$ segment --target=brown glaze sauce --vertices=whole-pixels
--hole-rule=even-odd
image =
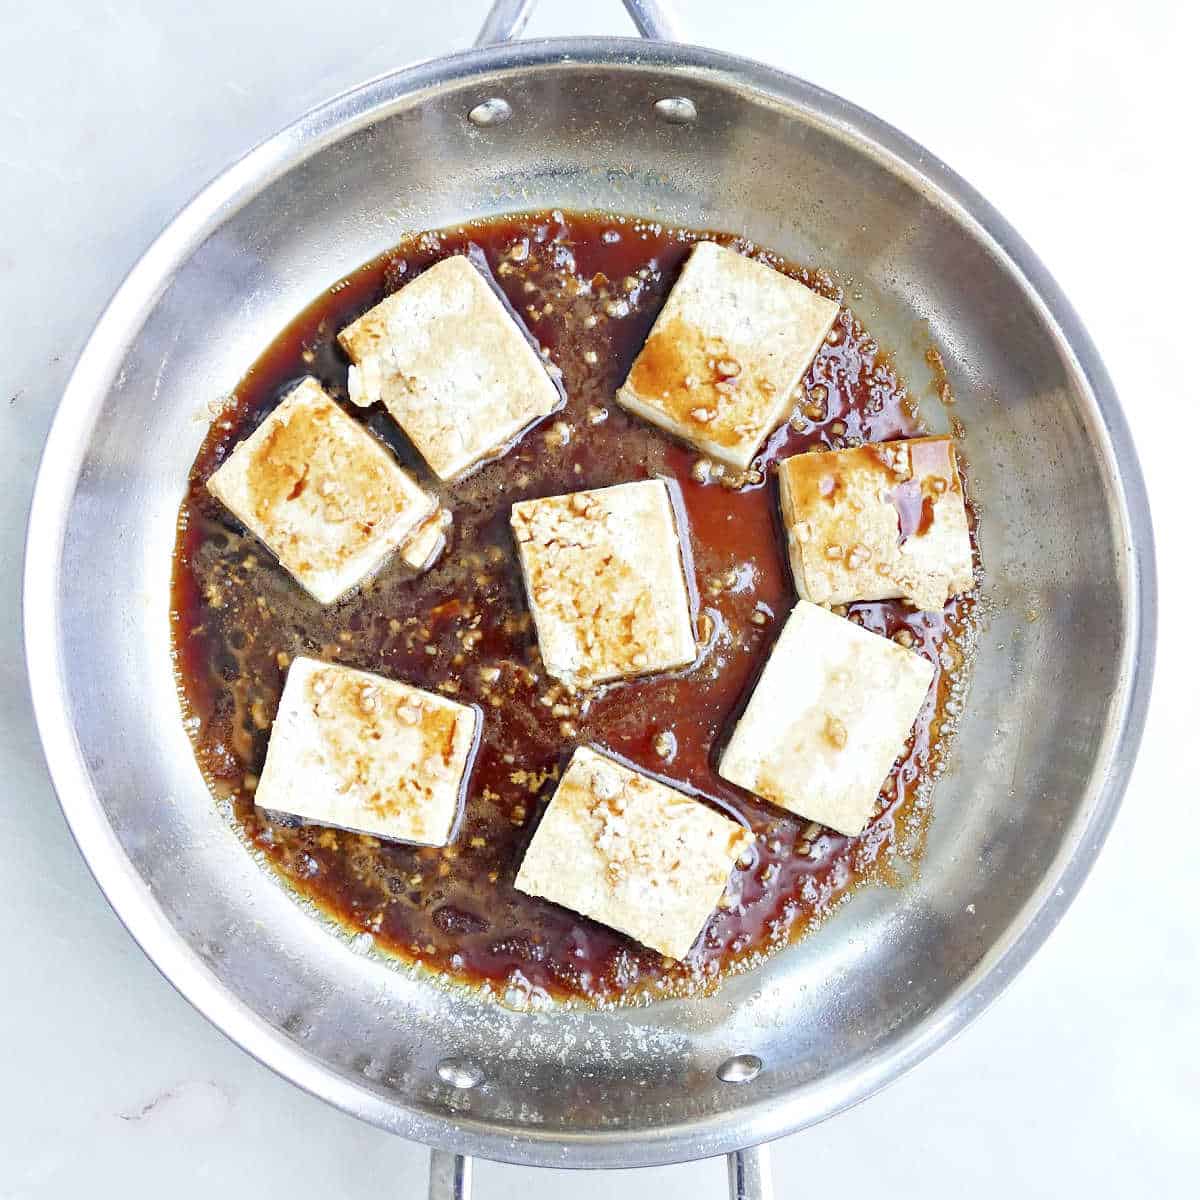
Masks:
[[[732,479],[697,454],[616,407],[612,401],[694,241],[703,236],[737,246],[832,298],[843,299],[831,275],[795,267],[733,236],[668,229],[629,217],[554,212],[513,216],[412,238],[328,290],[279,335],[240,383],[197,456],[180,514],[172,611],[177,668],[186,722],[205,778],[227,800],[246,838],[297,890],[352,930],[371,934],[378,947],[452,979],[489,987],[508,1004],[525,1005],[550,997],[605,1003],[697,993],[810,929],[862,880],[899,877],[919,854],[932,780],[963,684],[973,627],[974,597],[954,599],[943,612],[916,612],[898,602],[852,604],[849,619],[912,647],[938,665],[938,678],[909,742],[880,793],[876,816],[861,837],[845,838],[777,809],[723,781],[714,770],[718,752],[795,597],[779,530],[772,464],[791,453],[915,435],[923,430],[915,406],[887,356],[846,306],[797,394],[792,420],[777,430],[745,479]],[[329,608],[314,602],[205,490],[204,481],[301,376],[312,374],[344,403],[348,363],[335,341],[341,328],[432,263],[473,246],[482,251],[499,286],[562,375],[567,407],[527,433],[506,455],[456,484],[439,485],[384,411],[354,412],[454,513],[447,549],[432,569],[419,575],[394,558],[362,588]],[[699,603],[700,663],[688,672],[623,683],[574,700],[542,673],[508,525],[512,502],[659,475],[676,479],[686,514]],[[299,653],[374,671],[481,706],[485,724],[456,839],[445,849],[416,848],[312,825],[256,808],[253,795],[289,660]],[[513,889],[513,878],[560,771],[576,744],[594,744],[707,799],[747,824],[757,836],[752,853],[735,871],[735,902],[716,911],[686,961],[673,962],[600,925]]]

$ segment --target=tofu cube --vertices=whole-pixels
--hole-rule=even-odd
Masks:
[[[443,480],[456,479],[479,461],[502,454],[526,428],[562,405],[561,393],[550,378],[539,355],[505,303],[466,256],[455,256],[437,263],[340,332],[339,341],[352,360],[350,400],[366,407],[381,400],[434,472]]]
[[[422,571],[429,569],[441,554],[445,547],[452,520],[450,512],[444,508],[439,507],[409,538],[401,548],[401,556],[406,564],[415,570]]]
[[[953,441],[944,436],[874,444],[838,451],[800,454],[779,465],[781,507],[795,583],[801,596],[815,603],[832,605],[900,597],[921,609],[941,609],[949,597],[971,588],[974,582],[969,527]]]
[[[447,844],[458,816],[465,781],[476,744],[477,711],[437,695],[371,673],[297,656],[289,670],[254,802],[265,809],[293,814],[311,822],[417,844],[438,846]]]
[[[398,464],[378,441],[335,403],[315,380],[307,378],[295,387],[249,438],[240,443],[207,482],[207,489],[268,547],[285,569],[317,600],[327,605],[361,582],[434,511],[435,501]]]
[[[511,519],[545,670],[569,686],[584,686],[666,670],[693,662],[697,652],[678,530],[666,482],[647,479],[596,490],[515,503]]]
[[[871,816],[881,788],[918,715],[935,672],[927,659],[820,607],[801,600],[790,615],[720,761],[719,773],[726,779],[787,810],[852,837],[862,832]]]
[[[750,831],[697,800],[583,746],[576,750],[535,833],[515,881],[517,890],[552,901],[619,931],[673,959],[686,957],[721,897],[736,860],[754,841]]]
[[[840,306],[775,270],[710,241],[697,243],[616,398],[625,408],[686,441],[713,458],[745,470],[769,433],[785,418],[792,404],[792,396],[832,326]]]

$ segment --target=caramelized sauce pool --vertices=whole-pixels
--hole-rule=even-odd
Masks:
[[[915,435],[923,430],[914,404],[880,346],[845,306],[797,396],[793,418],[775,433],[747,478],[736,480],[611,402],[698,234],[622,217],[557,212],[520,215],[412,238],[331,288],[279,335],[240,383],[197,456],[180,513],[172,612],[177,667],[186,722],[201,768],[252,844],[298,891],[382,948],[458,980],[490,987],[509,1004],[534,1004],[547,995],[602,1003],[695,993],[807,930],[863,879],[893,876],[919,853],[930,784],[940,765],[941,743],[959,699],[972,626],[973,598],[953,600],[943,612],[915,612],[897,601],[851,605],[849,619],[915,648],[938,666],[937,683],[861,837],[847,838],[785,813],[721,780],[713,764],[794,598],[779,528],[772,464],[791,453]],[[455,485],[439,486],[383,410],[370,410],[364,421],[454,512],[448,547],[431,571],[418,575],[395,558],[361,589],[329,608],[312,601],[203,486],[209,475],[298,379],[310,373],[345,403],[348,362],[335,342],[338,330],[434,262],[474,246],[484,254],[497,283],[562,375],[567,407],[527,433],[507,455]],[[686,513],[700,609],[701,663],[688,672],[611,686],[588,699],[572,700],[541,669],[508,525],[512,502],[652,476],[677,479]],[[445,849],[415,848],[312,825],[254,807],[254,791],[289,660],[299,653],[374,671],[481,706],[485,725],[457,836]],[[577,744],[597,745],[708,799],[747,824],[757,836],[752,853],[734,872],[734,904],[716,911],[686,961],[673,962],[600,925],[513,889],[514,875],[560,771]],[[843,299],[829,275],[795,267],[730,235],[703,234],[756,255],[828,296]]]

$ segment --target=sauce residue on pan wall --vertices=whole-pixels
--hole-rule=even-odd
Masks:
[[[973,630],[974,597],[955,599],[941,612],[916,612],[898,602],[851,604],[848,618],[919,651],[937,665],[937,682],[861,836],[848,839],[761,802],[720,779],[715,755],[795,598],[778,525],[772,464],[791,453],[915,435],[923,430],[914,404],[885,353],[846,306],[796,396],[793,417],[773,435],[748,476],[739,480],[615,406],[613,399],[694,241],[703,235],[753,253],[826,295],[843,299],[831,276],[793,266],[732,236],[668,229],[635,218],[555,212],[507,217],[412,238],[331,288],[280,334],[240,383],[197,456],[180,513],[172,612],[177,667],[187,727],[206,780],[228,802],[247,839],[302,894],[380,947],[451,978],[488,987],[510,1005],[551,997],[604,1003],[697,993],[808,930],[864,879],[890,878],[919,855],[932,780],[962,691]],[[454,512],[448,547],[433,569],[419,576],[395,558],[361,589],[328,608],[312,600],[204,489],[205,479],[301,376],[312,374],[344,404],[348,363],[335,341],[339,329],[438,259],[473,248],[484,255],[496,281],[562,377],[568,405],[528,433],[508,454],[455,485],[439,486],[382,409],[357,414]],[[686,516],[699,603],[700,664],[685,673],[612,686],[586,701],[571,697],[541,671],[508,523],[512,502],[652,476],[675,478]],[[415,848],[313,825],[255,808],[254,791],[288,664],[299,653],[374,671],[481,706],[485,727],[457,837],[444,849]],[[512,879],[560,771],[576,744],[595,744],[712,801],[745,822],[757,836],[752,852],[735,871],[734,902],[716,911],[687,960],[675,963],[585,918],[515,891]]]

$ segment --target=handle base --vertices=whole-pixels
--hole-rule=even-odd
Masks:
[[[744,1150],[729,1154],[727,1158],[730,1200],[773,1200],[774,1192],[769,1160],[769,1148],[761,1144]]]
[[[434,1149],[430,1153],[428,1200],[470,1200],[473,1159],[469,1157],[442,1150]]]

